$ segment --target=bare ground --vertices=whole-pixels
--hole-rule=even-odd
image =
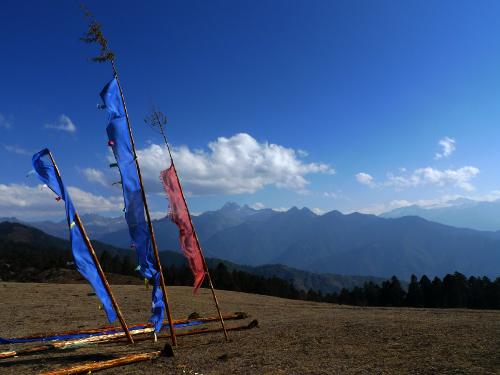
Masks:
[[[225,344],[222,333],[199,336],[180,337],[174,358],[162,358],[152,361],[101,371],[102,374],[384,374],[500,374],[500,311],[387,308],[361,308],[291,300],[233,292],[219,291],[218,296],[224,312],[245,311],[260,322],[260,327],[248,331],[230,332],[231,341]],[[104,313],[98,310],[98,302],[95,296],[89,296],[91,289],[86,284],[53,284],[0,283],[0,337],[8,337],[81,328],[89,328],[106,324]],[[124,354],[160,350],[167,339],[155,343],[151,341],[140,342],[133,346],[108,344],[22,357],[0,361],[0,374],[29,374],[65,367],[84,362],[109,359]],[[139,285],[114,285],[113,288],[128,322],[137,323],[147,321],[150,302],[150,291]],[[194,310],[205,316],[216,315],[209,290],[203,290],[195,297],[190,287],[170,287],[169,292],[175,318],[184,318]],[[4,351],[21,347],[4,345],[0,349]],[[240,325],[240,321],[227,322],[228,326]],[[218,328],[214,322],[211,327]]]

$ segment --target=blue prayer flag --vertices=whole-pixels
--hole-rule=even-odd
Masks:
[[[161,329],[164,316],[164,304],[162,292],[160,286],[160,275],[155,266],[156,262],[154,257],[150,235],[145,217],[143,198],[133,151],[126,119],[124,107],[117,80],[113,79],[105,86],[100,95],[109,114],[109,122],[106,128],[109,140],[108,145],[112,148],[120,173],[125,206],[125,216],[128,226],[132,244],[136,251],[140,274],[153,285],[152,298],[152,315],[150,319],[158,333]]]
[[[88,280],[97,295],[101,301],[110,323],[112,323],[116,320],[117,316],[112,304],[111,299],[100,277],[95,264],[79,227],[75,222],[76,211],[69,194],[61,179],[57,173],[52,162],[41,159],[45,156],[49,155],[49,149],[44,149],[33,155],[32,162],[35,171],[40,180],[44,183],[60,198],[65,202],[67,220],[70,232],[70,240],[74,259],[77,270]]]

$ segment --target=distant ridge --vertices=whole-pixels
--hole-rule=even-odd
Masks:
[[[281,265],[270,265],[259,267],[242,266],[234,263],[212,258],[207,258],[207,262],[213,269],[220,263],[224,263],[229,270],[240,270],[252,274],[267,277],[274,276],[293,283],[296,288],[305,291],[312,289],[327,293],[338,292],[343,288],[351,288],[357,286],[362,286],[364,282],[369,281],[380,283],[382,279],[371,277],[356,277],[327,274],[323,275],[302,271]],[[63,263],[72,260],[69,241],[49,235],[37,229],[19,223],[7,222],[0,222],[0,262],[5,264],[4,260],[8,257],[4,250],[6,242],[23,244],[30,255],[47,252],[62,258]],[[100,256],[104,250],[112,257],[117,255],[129,257],[134,263],[135,251],[117,248],[97,241],[92,241],[96,251]],[[164,251],[159,254],[167,273],[169,267],[186,265],[185,257],[181,253],[170,251]],[[66,273],[58,272],[54,273],[46,272],[45,274],[60,277]],[[37,270],[29,270],[31,276]]]
[[[423,207],[416,205],[398,208],[380,215],[380,217],[389,218],[397,218],[407,216],[418,216],[425,219],[436,222],[457,227],[474,229],[478,230],[495,231],[500,231],[500,200],[489,202],[486,201],[480,202],[464,198],[460,198],[446,203],[445,207]]]
[[[484,275],[495,277],[500,276],[500,233],[457,228],[433,222],[414,216],[395,218],[386,218],[356,213],[344,215],[338,211],[332,211],[320,216],[308,209],[293,207],[284,213],[269,209],[257,210],[234,203],[228,203],[218,210],[206,212],[192,218],[207,257],[221,259],[242,265],[255,266],[278,264],[309,272],[324,274],[370,276],[385,278],[395,275],[404,280],[409,280],[411,274],[434,276],[441,276],[458,271],[468,275]],[[121,218],[103,218],[96,216],[83,218],[91,237],[119,248],[130,248],[128,230]],[[154,220],[154,226],[160,250],[173,250],[179,252],[178,230],[168,218]],[[60,230],[50,226],[46,222],[32,223],[39,228],[47,227],[55,232],[67,233],[66,223],[58,223]],[[473,204],[465,200],[454,202],[462,206]]]

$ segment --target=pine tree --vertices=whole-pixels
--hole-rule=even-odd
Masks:
[[[432,282],[431,295],[429,307],[441,307],[444,305],[443,296],[443,290],[442,281],[437,277],[435,277]]]
[[[422,293],[423,302],[423,306],[426,307],[434,307],[433,304],[433,295],[432,293],[433,287],[432,283],[429,278],[425,275],[423,275],[420,280],[419,283],[420,289]]]
[[[411,280],[408,289],[405,302],[406,306],[415,307],[424,307],[424,298],[422,290],[420,285],[415,274],[411,275]]]

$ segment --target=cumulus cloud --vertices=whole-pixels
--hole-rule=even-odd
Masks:
[[[368,214],[377,215],[399,208],[411,205],[410,201],[402,200],[397,201],[392,201],[388,203],[376,203],[351,212],[359,212],[364,214]]]
[[[56,217],[65,218],[64,203],[55,201],[55,195],[50,189],[43,185],[32,187],[22,184],[0,184],[0,216],[14,216],[21,219],[43,219],[47,217]],[[68,190],[77,209],[81,213],[101,213],[106,212],[115,213],[119,213],[123,207],[122,199],[120,196],[108,197],[104,197],[87,192],[75,187],[68,187]]]
[[[446,137],[442,139],[437,143],[441,146],[442,149],[441,152],[435,154],[434,160],[435,158],[436,160],[449,157],[454,151],[455,149],[455,139],[449,138],[450,137]]]
[[[103,186],[108,187],[112,184],[111,183],[106,177],[103,172],[93,168],[86,168],[82,170],[81,171],[81,172],[88,181],[98,183]]]
[[[256,210],[260,210],[265,208],[265,205],[263,203],[259,202],[255,202],[254,204],[250,205],[250,207]]]
[[[392,187],[399,191],[407,188],[411,188],[423,186],[436,186],[441,187],[450,186],[459,188],[466,191],[472,191],[475,189],[470,181],[481,172],[477,167],[470,166],[467,166],[456,169],[448,169],[442,170],[431,167],[419,168],[410,173],[399,175],[395,175],[390,172],[387,176],[387,181],[376,183],[371,175],[362,172],[357,174],[356,178],[359,183],[372,187]]]
[[[278,207],[276,208],[272,208],[273,211],[278,212],[285,212],[289,210],[291,208],[282,207]]]
[[[3,144],[3,148],[8,152],[13,153],[20,155],[32,155],[32,153],[25,149],[17,145],[13,145]]]
[[[267,186],[292,189],[303,192],[308,184],[307,175],[320,173],[327,174],[336,173],[329,165],[322,163],[305,163],[300,158],[299,152],[294,149],[271,143],[259,142],[250,135],[244,133],[240,133],[228,138],[222,137],[208,144],[208,150],[192,150],[185,146],[173,148],[173,155],[181,180],[186,191],[199,195],[208,194],[231,194],[252,193]],[[160,170],[167,167],[169,158],[166,147],[153,144],[137,152],[144,176],[152,191],[162,191],[158,178]]]
[[[416,169],[412,174],[405,176],[396,176],[389,174],[388,177],[388,181],[384,184],[387,186],[392,186],[399,190],[404,188],[421,186],[426,185],[432,185],[441,187],[448,186],[454,186],[466,191],[470,191],[474,190],[474,186],[470,182],[471,179],[478,175],[480,171],[478,168],[471,166],[466,166],[454,170],[452,169],[441,170],[430,167]]]
[[[327,210],[323,210],[325,209],[314,207],[316,208],[312,208],[311,211],[315,213],[317,215],[322,215],[327,212],[325,211]]]
[[[59,116],[57,123],[53,124],[47,124],[43,127],[50,129],[53,129],[70,133],[75,133],[77,129],[75,125],[72,121],[67,115],[63,114]]]
[[[360,172],[355,175],[357,181],[361,184],[371,187],[375,187],[375,183],[373,178],[371,175],[364,172]]]
[[[376,203],[357,210],[358,212],[377,215],[399,208],[415,205],[426,209],[447,207],[456,205],[456,200],[465,199],[480,202],[492,202],[500,199],[500,190],[494,190],[488,193],[479,195],[447,194],[434,198],[427,199],[407,200],[408,199],[393,200],[387,203]]]
[[[8,129],[11,128],[12,125],[10,121],[8,121],[4,115],[0,113],[0,128]]]
[[[333,192],[323,192],[323,196],[327,198],[331,198],[336,199],[340,196],[338,194],[332,191]]]

